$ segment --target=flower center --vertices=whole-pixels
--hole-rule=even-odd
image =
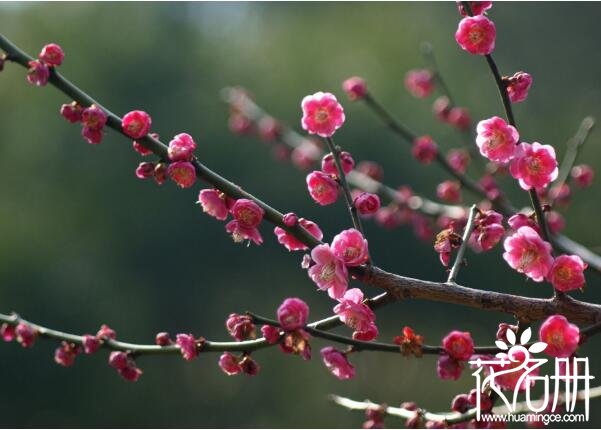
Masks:
[[[484,33],[480,27],[476,27],[469,32],[469,39],[473,44],[477,44],[481,43],[484,39]]]
[[[239,214],[238,216],[240,221],[247,225],[252,225],[256,224],[257,220],[256,214],[252,211],[248,209],[242,209]]]
[[[329,116],[329,112],[324,108],[319,108],[315,114],[315,118],[316,122],[321,123],[323,123],[327,121]]]
[[[347,247],[344,251],[344,258],[345,260],[352,259],[356,258],[359,254],[359,249],[355,247]]]
[[[332,280],[335,274],[336,269],[335,268],[335,263],[331,262],[325,265],[324,265],[320,273],[320,279],[324,281],[328,281]]]
[[[520,258],[519,266],[522,270],[528,266],[529,266],[535,262],[538,257],[538,254],[535,249],[529,248],[523,252]]]

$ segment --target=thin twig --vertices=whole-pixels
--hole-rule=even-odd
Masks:
[[[470,210],[466,226],[465,227],[462,239],[462,242],[457,252],[455,261],[451,269],[448,277],[447,282],[448,283],[454,284],[461,266],[463,265],[465,252],[468,246],[469,240],[473,231],[474,232],[476,215],[477,215],[479,211],[476,205],[473,205]]]
[[[586,141],[595,124],[595,121],[593,117],[587,115],[582,121],[575,135],[567,143],[567,149],[560,165],[558,177],[553,187],[560,189],[569,178],[570,172],[576,161],[580,151],[580,149]]]

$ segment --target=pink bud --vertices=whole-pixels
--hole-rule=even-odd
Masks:
[[[436,158],[438,151],[437,145],[430,136],[421,136],[414,140],[413,144],[412,153],[417,160],[423,164],[429,164]]]
[[[102,130],[96,129],[91,129],[87,127],[83,127],[82,130],[82,137],[90,144],[100,144],[103,138],[103,134]]]
[[[135,363],[132,362],[132,365],[130,365],[118,370],[119,375],[124,379],[131,382],[136,382],[143,373],[140,369],[135,366]]]
[[[56,363],[64,367],[69,367],[73,365],[76,357],[79,353],[79,347],[70,343],[63,341],[59,347],[55,351],[54,359]]]
[[[32,84],[38,86],[45,86],[48,82],[50,76],[50,72],[48,66],[42,62],[37,60],[32,60],[34,61],[29,61],[29,68],[27,74],[27,81]]]
[[[71,123],[81,122],[83,109],[77,102],[73,102],[69,104],[64,104],[61,106],[60,113],[65,119]]]
[[[15,328],[14,326],[6,323],[4,323],[0,328],[0,336],[5,342],[9,342],[13,341],[16,337]]]
[[[443,95],[438,97],[434,102],[432,106],[432,111],[435,116],[439,121],[444,122],[448,122],[448,118],[451,110],[451,105],[450,101],[448,97]]]
[[[452,203],[457,203],[461,201],[461,185],[458,181],[448,180],[441,183],[437,186],[437,197],[442,200]]]
[[[151,117],[145,112],[140,110],[136,110],[128,113],[123,117],[121,125],[122,125],[122,129],[125,134],[133,139],[139,139],[145,136],[149,132],[151,124]]]
[[[287,298],[280,306],[277,311],[278,320],[282,329],[288,331],[295,330],[301,328],[306,324],[309,312],[309,308],[305,302],[297,298]]]
[[[474,352],[474,344],[469,332],[461,332],[456,330],[451,332],[442,340],[443,347],[448,354],[453,358],[457,360],[468,360]]]
[[[155,338],[155,341],[156,345],[163,346],[167,346],[172,344],[172,341],[168,332],[158,332]]]
[[[127,354],[122,351],[112,351],[109,356],[108,364],[115,369],[120,370],[128,366],[129,359]]]
[[[249,339],[256,339],[256,328],[253,322],[251,317],[247,315],[240,315],[235,313],[231,313],[226,321],[226,327],[231,336],[238,341],[243,341]]]
[[[466,131],[470,128],[471,118],[467,109],[460,107],[453,107],[450,111],[447,119],[448,123],[452,125],[461,131]]]
[[[268,325],[264,325],[261,327],[261,331],[263,336],[269,344],[274,344],[278,342],[280,337],[280,329],[276,327]]]
[[[193,139],[189,134],[185,133],[180,133],[173,138],[169,143],[168,150],[168,156],[171,161],[190,161],[196,148],[196,144]]]
[[[533,80],[530,74],[523,72],[516,72],[512,77],[508,78],[504,78],[508,95],[511,102],[514,103],[522,102],[526,99]]]
[[[338,197],[338,183],[330,176],[320,171],[312,171],[306,178],[308,189],[311,196],[315,202],[323,206],[329,205],[335,202]]]
[[[136,177],[140,179],[145,179],[153,177],[155,172],[155,167],[156,167],[155,163],[149,162],[141,162],[136,169],[135,172]]]
[[[487,55],[491,53],[495,47],[496,29],[494,23],[481,14],[473,17],[466,17],[461,20],[455,35],[455,39],[462,49],[472,54],[483,55]]]
[[[106,324],[102,324],[101,328],[99,330],[96,335],[97,338],[102,339],[106,338],[107,339],[116,339],[117,336],[115,331],[107,325]]]
[[[304,170],[308,170],[319,158],[321,154],[321,149],[319,145],[315,143],[311,140],[306,140],[294,149],[291,154],[291,160],[294,165],[299,169]]]
[[[332,153],[328,153],[323,157],[322,162],[322,171],[327,174],[336,178],[338,177],[338,171]],[[353,170],[355,163],[350,153],[344,151],[340,153],[340,162],[343,171],[346,176],[351,170]]]
[[[549,229],[552,234],[557,234],[561,232],[565,227],[565,220],[563,216],[559,212],[555,211],[551,211],[546,213],[547,222]]]
[[[451,409],[456,412],[463,413],[467,412],[471,405],[470,406],[469,398],[467,394],[459,394],[453,398],[451,406]]]
[[[219,359],[218,364],[222,371],[228,375],[233,376],[231,375],[236,375],[242,372],[242,369],[239,362],[239,359],[229,352],[226,352],[221,355]]]
[[[470,161],[470,157],[467,151],[460,149],[452,149],[447,153],[446,158],[447,162],[456,172],[463,173],[466,171]]]
[[[283,223],[287,226],[290,227],[294,226],[298,222],[298,218],[296,214],[292,212],[285,214],[282,219]]]
[[[258,124],[258,128],[259,136],[266,142],[271,142],[277,140],[280,135],[281,131],[281,127],[277,120],[271,117],[262,117]]]
[[[52,43],[44,46],[39,55],[39,60],[43,62],[49,66],[60,66],[64,59],[64,52],[61,47],[57,44]]]
[[[362,161],[358,163],[356,170],[363,174],[368,176],[376,181],[381,181],[383,178],[383,173],[384,175],[383,169],[379,164],[373,161]]]
[[[381,206],[379,195],[365,192],[359,195],[354,201],[354,205],[359,213],[364,216],[374,215],[380,208],[380,204]]]
[[[435,81],[434,76],[431,71],[424,69],[409,70],[405,76],[405,85],[407,89],[414,97],[421,98],[428,97],[434,89]]]
[[[82,123],[85,128],[96,131],[100,130],[104,127],[106,123],[108,118],[106,113],[96,105],[93,105],[83,110],[82,115]]]
[[[236,134],[247,134],[251,132],[253,124],[251,120],[246,116],[242,114],[238,113],[233,113],[228,120],[228,124],[230,131]]]
[[[190,361],[194,359],[199,353],[197,342],[192,334],[176,334],[176,343],[179,347],[182,355],[185,360]]]
[[[196,172],[194,167],[191,162],[184,161],[172,162],[167,169],[167,174],[179,187],[184,188],[188,188],[192,186],[196,180]]]
[[[346,79],[342,84],[342,88],[352,102],[353,101],[358,100],[364,98],[368,92],[366,83],[364,79],[357,76]]]
[[[15,330],[15,334],[17,342],[21,344],[22,347],[27,348],[32,347],[35,341],[37,336],[37,332],[29,325],[21,322],[16,326]]]
[[[571,176],[577,185],[582,188],[586,188],[591,185],[594,177],[594,171],[592,167],[585,164],[574,166],[571,170]]]
[[[342,107],[333,94],[321,92],[304,97],[301,103],[303,114],[301,122],[302,128],[312,134],[316,134],[321,137],[327,138],[332,136],[338,128],[342,126],[345,120],[345,114]]]
[[[84,335],[83,336],[83,349],[85,354],[93,354],[99,350],[101,346],[101,340],[96,337],[92,335],[88,334]]]
[[[484,12],[492,7],[492,1],[468,1],[473,15],[482,15]],[[460,13],[463,16],[467,16],[468,14],[466,10],[464,9],[462,1],[457,1],[457,5]]]

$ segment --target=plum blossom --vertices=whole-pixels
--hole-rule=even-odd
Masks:
[[[580,164],[582,165],[577,165],[572,168],[570,174],[575,183],[581,188],[585,188],[589,187],[592,183],[594,176],[594,171],[592,167],[585,164]]]
[[[584,288],[585,280],[584,273],[583,273],[587,266],[579,256],[575,255],[562,255],[556,258],[550,270],[547,275],[547,280],[552,283],[553,286],[556,290],[565,292]]]
[[[457,181],[451,180],[447,180],[442,182],[437,186],[436,192],[438,198],[444,201],[452,203],[457,203],[461,201],[461,184]]]
[[[170,164],[167,169],[167,175],[181,188],[189,188],[195,183],[196,179],[196,171],[193,164],[189,162],[185,161],[178,161]]]
[[[325,365],[332,374],[339,379],[344,380],[352,379],[355,375],[355,368],[348,360],[347,355],[340,351],[330,346],[321,349],[320,354]]]
[[[504,163],[511,160],[515,155],[517,151],[517,144],[519,140],[519,134],[515,127],[506,123],[502,118],[496,116],[479,122],[477,126],[477,133],[476,142],[482,155],[495,162]]]
[[[546,343],[547,347],[544,351],[549,355],[553,357],[564,358],[569,357],[574,354],[579,345],[580,337],[580,331],[577,325],[572,324],[562,315],[552,315],[545,320],[542,324],[539,331],[539,340]]]
[[[456,171],[460,173],[465,173],[470,161],[469,153],[465,150],[461,149],[451,149],[446,155],[446,159],[448,164]]]
[[[515,156],[510,165],[510,172],[513,177],[518,180],[521,187],[526,190],[533,188],[543,188],[558,177],[558,170],[555,152],[553,147],[549,145],[545,145],[535,142],[533,144],[521,143],[518,147],[518,151]]]
[[[65,55],[63,50],[59,44],[51,43],[44,46],[38,56],[39,60],[43,62],[49,66],[59,66],[62,64]]]
[[[330,297],[334,298],[338,298],[343,296],[347,289],[348,283],[348,272],[344,261],[333,253],[332,249],[326,244],[315,246],[311,252],[311,259],[316,263],[308,269],[309,276],[320,290],[327,290]]]
[[[229,352],[225,352],[219,357],[218,364],[222,371],[228,375],[233,376],[231,375],[236,375],[242,372],[242,367],[240,366],[239,359],[235,356]]]
[[[199,202],[204,212],[217,219],[223,221],[227,218],[229,212],[226,201],[227,197],[224,193],[216,189],[204,189],[199,192]]]
[[[363,216],[370,216],[375,214],[380,208],[381,203],[378,195],[370,193],[364,192],[357,196],[354,200],[354,205],[357,209],[358,213]]]
[[[29,68],[27,74],[27,81],[33,85],[38,86],[45,86],[48,82],[50,75],[50,71],[47,65],[39,60],[33,60],[28,62]]]
[[[429,96],[434,89],[435,83],[435,79],[433,74],[430,70],[424,69],[409,70],[405,76],[405,85],[408,91],[416,98],[424,98]]]
[[[447,380],[455,380],[459,379],[464,368],[464,362],[455,359],[446,354],[442,354],[439,358],[437,362],[437,373],[440,379]]]
[[[173,138],[169,143],[168,148],[168,156],[171,161],[189,161],[192,157],[193,153],[197,146],[193,139],[189,134],[185,133],[180,133]]]
[[[551,254],[551,245],[542,239],[538,233],[532,227],[524,226],[519,228],[514,234],[506,238],[504,242],[504,246],[505,252],[502,256],[508,264],[519,273],[523,273],[536,282],[541,282],[548,273],[553,263],[553,258]]]
[[[442,341],[442,346],[449,356],[460,361],[468,360],[474,352],[474,344],[471,336],[469,332],[462,332],[455,330],[449,333]]]
[[[329,175],[320,171],[314,171],[306,177],[307,186],[309,193],[315,202],[323,206],[329,205],[333,203],[337,200],[339,190],[338,183]]]
[[[338,128],[342,126],[345,120],[344,110],[333,94],[320,92],[304,97],[301,103],[303,114],[301,122],[302,128],[312,134],[316,134],[321,137],[327,138],[332,136]]]
[[[346,325],[354,330],[353,338],[368,341],[372,340],[377,336],[378,332],[375,322],[375,314],[363,301],[364,297],[363,293],[359,288],[354,288],[346,291],[342,298],[338,298],[339,303],[333,309],[335,314],[339,316],[340,320]]]
[[[533,81],[532,76],[525,72],[520,71],[520,72],[515,73],[512,77],[504,78],[504,80],[506,87],[507,93],[511,102],[516,103],[524,101],[528,97],[528,93]]]
[[[368,258],[368,245],[367,241],[359,231],[353,228],[342,231],[332,239],[331,249],[334,255],[343,261],[348,266],[358,266],[367,262]]]
[[[277,311],[278,320],[282,329],[286,331],[293,331],[301,328],[306,324],[309,312],[309,307],[305,302],[298,298],[286,298]]]
[[[190,361],[194,359],[198,355],[199,349],[196,340],[192,334],[183,334],[181,333],[176,335],[176,339],[175,343],[180,349],[182,355],[185,360]]]
[[[487,55],[494,51],[495,46],[496,30],[493,22],[483,15],[478,15],[471,17],[466,17],[461,20],[455,35],[455,39],[462,49],[472,54],[483,55]]]
[[[328,153],[323,157],[321,166],[323,172],[335,178],[339,177],[337,167],[335,163],[334,157],[332,153]],[[342,151],[339,155],[340,161],[341,166],[344,173],[346,175],[353,170],[355,163],[350,153],[346,151]]]
[[[364,79],[356,76],[354,76],[345,80],[342,84],[342,88],[352,102],[353,101],[358,100],[364,98],[368,92],[366,83]]]
[[[421,136],[414,140],[412,150],[412,154],[417,160],[423,164],[429,164],[436,158],[438,151],[438,147],[437,145],[430,136]]]
[[[492,8],[492,1],[468,1],[473,15],[480,15],[484,13],[489,9]],[[463,16],[467,16],[468,14],[463,5],[463,2],[457,0],[457,4],[460,14]]]
[[[125,134],[133,139],[139,139],[145,136],[149,132],[151,124],[151,117],[145,112],[140,110],[136,110],[128,113],[122,118],[122,129]]]
[[[307,246],[293,235],[289,233],[281,227],[275,227],[274,232],[277,238],[278,242],[290,251],[307,250]],[[323,234],[318,225],[312,221],[301,218],[297,222],[314,237],[318,240],[323,239]]]

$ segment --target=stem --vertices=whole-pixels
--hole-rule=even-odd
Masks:
[[[354,204],[350,189],[346,179],[346,175],[342,166],[340,158],[341,150],[339,146],[335,145],[333,140],[330,136],[325,139],[333,157],[338,173],[338,178],[344,194],[347,205],[347,208],[351,217],[354,228],[360,232],[365,239],[365,236],[361,221],[358,215],[357,209]],[[369,258],[368,262],[371,262],[371,258]]]
[[[469,240],[473,231],[475,227],[475,218],[479,211],[476,205],[473,205],[470,210],[467,222],[462,239],[462,242],[458,250],[455,261],[452,267],[448,277],[447,283],[454,284],[456,280],[459,270],[463,263],[464,257],[465,252],[468,246]]]
[[[570,172],[578,157],[580,148],[584,145],[591,131],[595,124],[595,119],[589,116],[583,119],[576,133],[568,142],[567,149],[559,169],[558,177],[555,183],[554,187],[560,188],[568,181]]]

